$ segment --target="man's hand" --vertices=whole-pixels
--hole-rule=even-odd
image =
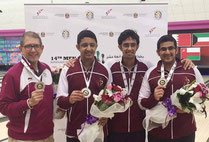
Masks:
[[[105,126],[107,124],[108,118],[100,118],[99,121],[98,125],[101,126]]]
[[[29,98],[28,102],[31,107],[35,106],[36,105],[42,100],[44,95],[43,96],[44,90],[45,89],[36,89],[36,90],[32,92],[31,97],[32,98]]]
[[[176,112],[179,113],[187,113],[184,111],[179,109],[178,108]]]
[[[162,90],[166,87],[164,86],[157,86],[154,90],[154,97],[157,101],[161,100],[159,99],[162,98],[164,94],[164,90]]]
[[[54,118],[58,119],[62,119],[64,117],[65,113],[65,111],[60,109],[61,108],[57,108],[56,111],[56,116],[55,114],[56,117]]]
[[[184,67],[183,65],[184,70],[194,68],[195,66],[195,64],[189,59],[184,59],[180,61],[185,64],[184,65]]]
[[[82,101],[84,99],[84,95],[82,91],[78,90],[74,90],[71,94],[69,98],[69,102],[72,104],[73,104],[78,101]]]
[[[72,58],[68,60],[65,64],[67,67],[74,67],[74,62],[78,59],[74,59]]]

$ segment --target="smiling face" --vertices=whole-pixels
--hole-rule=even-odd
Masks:
[[[43,47],[44,49],[43,45],[39,45],[41,44],[38,38],[34,38],[29,36],[26,36],[23,42],[23,46],[20,46],[20,50],[22,55],[33,65],[37,64],[41,55],[43,51]]]
[[[137,44],[136,40],[130,37],[128,38],[122,42],[122,44],[118,46],[120,50],[121,50],[123,55],[123,59],[131,59],[135,58],[135,55],[137,50],[139,46]]]
[[[159,56],[164,64],[173,64],[175,61],[176,56],[178,52],[177,48],[175,47],[174,42],[170,41],[166,41],[168,42],[163,42],[160,44],[160,48],[156,51]]]
[[[97,44],[95,40],[95,39],[88,37],[84,37],[78,45],[76,45],[77,48],[80,52],[81,59],[82,61],[93,60],[94,58],[95,52],[97,48]]]

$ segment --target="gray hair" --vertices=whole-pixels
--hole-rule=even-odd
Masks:
[[[30,37],[34,38],[39,39],[40,45],[41,46],[42,45],[42,41],[39,35],[39,34],[36,33],[31,31],[26,31],[28,32],[25,32],[22,36],[20,40],[20,45],[23,46],[24,46],[24,43],[25,37]]]

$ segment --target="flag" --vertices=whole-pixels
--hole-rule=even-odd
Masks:
[[[181,48],[181,59],[187,59],[185,58],[192,60],[199,61],[200,59],[200,48]]]
[[[191,38],[191,34],[174,34],[172,35],[176,40],[177,42],[177,46],[191,46],[192,41]]]
[[[208,46],[209,44],[209,33],[194,33],[193,36],[193,46]]]

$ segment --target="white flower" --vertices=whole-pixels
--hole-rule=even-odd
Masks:
[[[196,88],[197,84],[195,83],[191,85],[188,89],[189,90],[193,90],[191,89]]]
[[[100,101],[101,100],[101,96],[99,95],[95,95],[94,93],[93,97],[95,101]],[[100,92],[101,92],[101,91],[100,90]]]
[[[106,94],[111,97],[112,95],[113,94],[111,90],[107,89],[106,90]]]
[[[178,93],[181,93],[179,94],[183,95],[188,91],[182,88],[178,90],[177,89]]]
[[[190,98],[189,102],[194,104],[196,106],[196,110],[201,110],[201,105],[200,104],[202,103],[202,99],[200,97],[200,93],[198,92],[196,93],[195,94],[195,95]]]
[[[123,87],[121,94],[122,92],[123,96],[127,95],[127,90],[124,88]]]

